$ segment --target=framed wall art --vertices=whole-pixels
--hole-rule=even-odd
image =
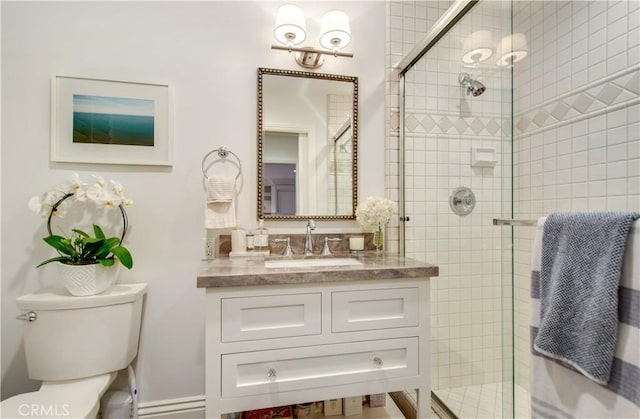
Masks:
[[[51,161],[87,163],[172,166],[173,161],[172,93],[170,85],[166,84],[53,75],[52,81],[51,104]]]

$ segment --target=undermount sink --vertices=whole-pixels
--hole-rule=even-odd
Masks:
[[[351,258],[311,258],[309,259],[287,259],[265,260],[265,268],[297,268],[316,267],[339,266],[360,266],[363,264],[359,260]]]

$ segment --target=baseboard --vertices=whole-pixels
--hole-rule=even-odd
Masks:
[[[205,395],[197,396],[163,400],[139,403],[138,408],[138,417],[141,419],[152,419],[156,418],[167,419],[205,419]]]

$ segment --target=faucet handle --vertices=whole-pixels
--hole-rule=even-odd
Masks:
[[[332,255],[332,253],[329,247],[328,242],[331,241],[340,241],[343,239],[339,238],[333,238],[325,237],[324,241],[324,245],[321,255],[325,256]]]
[[[283,254],[285,256],[293,256],[294,254],[291,247],[290,243],[290,239],[288,236],[287,238],[275,239],[272,240],[273,243],[277,243],[286,242],[286,246],[284,251]]]

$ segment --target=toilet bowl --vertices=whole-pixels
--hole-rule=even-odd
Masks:
[[[100,399],[117,375],[117,371],[106,374],[82,379],[48,383],[44,382],[39,390],[14,396],[1,402],[0,407],[0,418],[60,418],[87,419],[96,417],[100,406]]]
[[[147,289],[147,284],[117,284],[99,295],[80,297],[72,296],[62,290],[45,290],[17,298],[16,303],[23,313],[35,320],[24,322],[23,337],[28,373],[31,379],[43,381],[38,391],[13,396],[0,403],[0,418],[95,418],[98,413],[101,398],[117,375],[117,371],[127,368],[137,354],[142,311],[143,296]]]

